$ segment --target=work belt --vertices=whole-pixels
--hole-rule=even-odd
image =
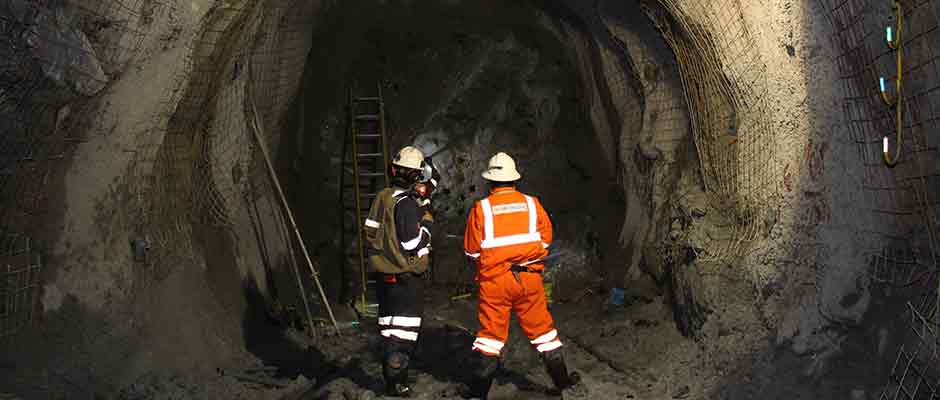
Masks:
[[[535,270],[531,269],[526,266],[521,266],[516,264],[512,264],[514,265],[511,265],[510,270],[514,273],[525,272],[541,274],[541,270]]]
[[[534,273],[541,274],[541,271],[531,269],[526,266],[516,265],[518,264],[512,264],[510,269],[516,281],[521,284],[521,279],[519,275],[520,272]]]

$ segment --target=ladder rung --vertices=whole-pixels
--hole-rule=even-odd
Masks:
[[[372,198],[376,197],[376,193],[361,193],[360,195],[361,197]]]
[[[366,115],[359,115],[354,118],[357,120],[376,121],[379,119],[379,115],[375,114],[370,114]]]
[[[381,134],[357,134],[356,136],[357,138],[370,139],[376,139],[381,137]]]
[[[358,175],[365,177],[384,177],[385,174],[381,172],[360,172],[360,174]]]
[[[361,153],[357,155],[360,158],[376,158],[383,157],[383,153]]]
[[[360,98],[356,98],[355,101],[360,102],[370,102],[381,101],[381,98],[379,97],[358,97]]]

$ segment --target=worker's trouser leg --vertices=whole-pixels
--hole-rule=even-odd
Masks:
[[[378,328],[383,340],[383,374],[388,391],[393,395],[402,395],[408,391],[408,368],[415,349],[423,315],[425,282],[421,277],[409,274],[401,274],[396,276],[394,282],[386,281],[380,274],[377,286],[377,295],[379,302],[379,309]]]
[[[499,355],[508,337],[510,312],[516,313],[521,327],[537,352],[543,353],[559,349],[562,345],[548,309],[541,275],[533,273],[506,273],[492,279],[480,282],[478,316],[481,327],[473,346],[474,350],[493,356]]]

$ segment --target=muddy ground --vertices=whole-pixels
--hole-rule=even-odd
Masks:
[[[875,365],[858,351],[846,357],[835,357],[836,368],[818,376],[811,375],[813,360],[793,353],[781,346],[774,348],[769,335],[749,357],[715,366],[714,361],[736,352],[681,337],[662,298],[639,300],[623,306],[612,306],[599,288],[584,288],[580,295],[550,307],[564,342],[569,367],[583,375],[591,399],[810,399],[819,398],[874,399],[880,389],[878,374],[853,374],[862,365]],[[239,367],[225,370],[208,368],[183,374],[149,373],[121,390],[118,399],[364,399],[383,398],[379,351],[381,342],[372,318],[357,326],[341,320],[342,335],[337,337],[329,326],[322,326],[312,337],[291,327],[279,327],[275,320],[259,321],[251,357],[244,359]],[[416,399],[458,398],[457,389],[464,376],[475,328],[475,298],[449,301],[447,292],[431,290],[426,302],[439,305],[429,307],[411,374]],[[514,321],[504,357],[504,366],[497,377],[490,395],[494,399],[552,399],[550,379]],[[714,333],[727,340],[752,335],[725,317],[726,325]],[[701,387],[701,382],[715,382],[715,386]],[[265,317],[263,309],[257,309],[259,319]],[[747,346],[744,339],[734,345]]]

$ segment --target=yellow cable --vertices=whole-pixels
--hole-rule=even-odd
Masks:
[[[894,6],[898,21],[897,32],[897,37],[892,41],[888,41],[889,48],[897,51],[896,101],[891,101],[885,90],[881,91],[883,100],[890,106],[894,105],[896,113],[896,144],[895,153],[893,157],[890,154],[888,147],[888,140],[887,135],[884,139],[883,150],[884,161],[889,168],[896,166],[900,158],[901,153],[903,121],[902,106],[902,74],[903,70],[902,55],[903,46],[902,37],[902,30],[903,12],[899,1],[895,0]]]

